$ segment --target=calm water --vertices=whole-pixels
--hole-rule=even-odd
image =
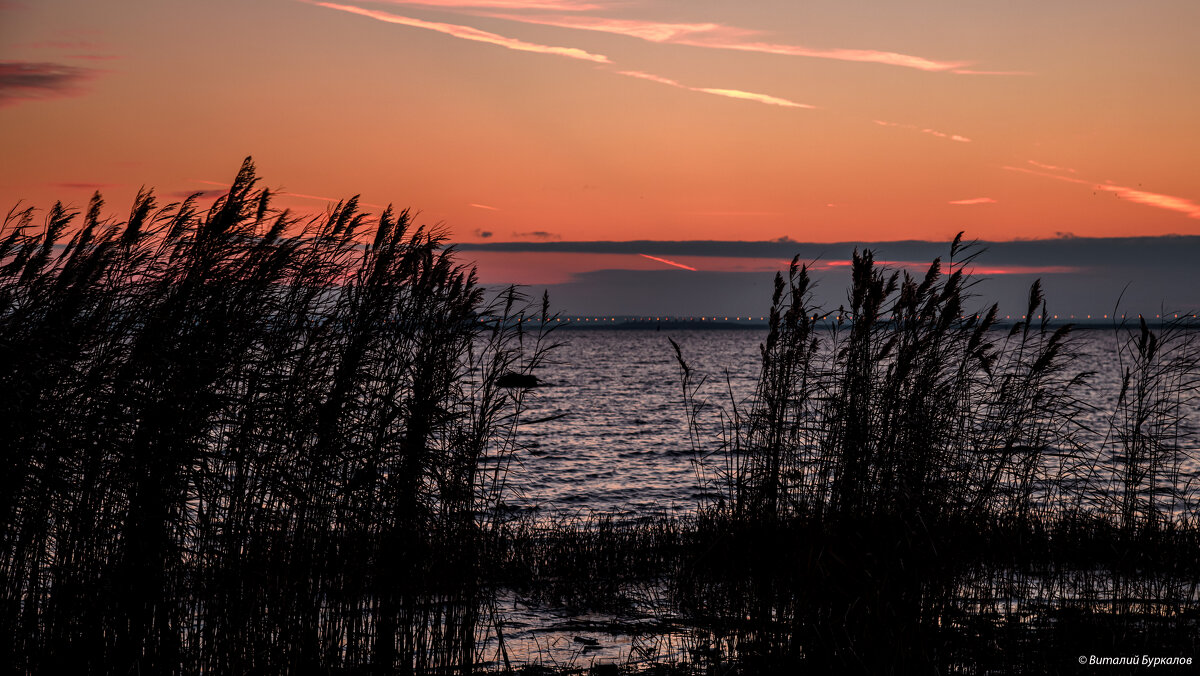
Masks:
[[[533,391],[531,418],[566,413],[561,419],[530,426],[522,433],[523,450],[518,454],[508,501],[525,509],[610,510],[692,510],[700,496],[682,398],[679,369],[667,339],[678,341],[693,371],[706,378],[705,400],[728,405],[731,393],[738,401],[752,393],[759,371],[759,345],[765,337],[766,328],[718,330],[565,330],[556,335],[567,344],[556,353],[556,362],[538,374],[548,384]],[[1105,412],[1112,410],[1120,385],[1114,333],[1107,330],[1079,330],[1072,336],[1081,355],[1076,367],[1096,372],[1080,395],[1099,410],[1087,422],[1098,425]],[[716,448],[710,438],[708,450]]]

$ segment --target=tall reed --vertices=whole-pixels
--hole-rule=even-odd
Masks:
[[[194,197],[165,207],[143,190],[125,221],[105,220],[99,194],[68,238],[77,214],[57,203],[37,229],[33,209],[11,212],[0,232],[0,403],[6,447],[0,481],[0,661],[15,672],[224,673],[323,671],[346,667],[401,673],[453,670],[468,674],[474,665],[481,574],[524,391],[499,385],[501,375],[535,368],[549,346],[540,330],[525,329],[537,312],[513,289],[489,301],[471,269],[458,262],[440,230],[414,226],[410,213],[387,210],[370,223],[353,198],[308,221],[276,210],[247,158],[228,192],[204,211]]]
[[[694,448],[709,459],[706,475],[720,497],[701,508],[696,534],[713,542],[694,565],[700,573],[680,586],[682,602],[708,618],[744,618],[744,639],[762,648],[760,669],[798,662],[892,673],[943,666],[974,645],[950,629],[964,616],[990,617],[999,606],[1006,621],[1020,622],[1077,607],[1179,612],[1196,606],[1195,569],[1195,442],[1194,412],[1198,385],[1197,340],[1185,326],[1166,326],[1160,336],[1144,324],[1120,345],[1124,380],[1106,430],[1088,426],[1094,411],[1083,392],[1091,374],[1079,363],[1070,325],[1052,325],[1039,282],[1031,287],[1024,320],[1002,327],[996,304],[972,310],[974,280],[969,271],[979,249],[963,245],[959,235],[945,263],[936,259],[921,278],[875,265],[872,252],[854,252],[846,304],[833,311],[815,307],[808,269],[797,261],[775,279],[768,334],[761,348],[761,375],[752,398],[723,409],[716,453],[706,453],[696,377],[676,345]]]

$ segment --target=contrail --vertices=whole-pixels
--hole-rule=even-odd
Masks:
[[[697,271],[697,269],[666,259],[644,254],[637,254],[643,257],[649,259],[687,270],[693,271]]]

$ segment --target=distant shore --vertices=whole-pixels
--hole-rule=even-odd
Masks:
[[[660,319],[642,317],[620,316],[600,317],[596,316],[582,317],[568,317],[559,317],[553,322],[564,329],[647,330],[726,330],[767,329],[769,325],[767,318],[683,317],[664,317]],[[1138,314],[1121,319],[1103,318],[1055,317],[1046,321],[1047,326],[1059,326],[1070,324],[1081,330],[1111,330],[1124,324],[1132,329],[1138,326]],[[1145,318],[1148,327],[1157,328],[1176,322],[1185,328],[1200,328],[1200,322],[1193,317]],[[1000,319],[994,324],[995,328],[1008,328],[1023,320],[1017,319]],[[819,321],[817,325],[838,323],[834,315]]]

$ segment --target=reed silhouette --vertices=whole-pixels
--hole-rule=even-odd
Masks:
[[[1090,375],[1077,364],[1069,325],[1051,326],[1038,282],[1031,287],[1025,319],[1003,330],[995,305],[973,312],[969,265],[979,250],[963,246],[959,235],[946,265],[936,260],[921,279],[875,266],[871,252],[855,253],[847,305],[832,313],[812,306],[808,271],[796,261],[776,282],[760,380],[752,400],[723,407],[717,449],[706,449],[696,377],[675,344],[694,443],[704,457],[717,498],[701,508],[693,536],[709,545],[689,566],[693,572],[678,588],[683,604],[714,619],[738,618],[742,664],[763,670],[786,670],[800,665],[877,673],[942,670],[982,673],[990,669],[1070,672],[1079,654],[1118,654],[1157,649],[1157,654],[1195,654],[1200,575],[1196,503],[1197,440],[1198,344],[1188,326],[1167,325],[1157,334],[1143,322],[1131,332],[1117,327],[1123,385],[1104,426],[1085,423],[1094,414],[1082,393]]]
[[[500,387],[503,374],[531,375],[550,347],[544,332],[526,332],[527,319],[548,319],[512,288],[490,301],[471,270],[456,261],[440,230],[414,226],[409,213],[387,210],[370,224],[353,199],[341,203],[307,222],[273,209],[247,158],[228,193],[203,212],[193,198],[161,208],[148,190],[138,194],[127,221],[104,221],[98,194],[69,238],[76,215],[57,203],[35,229],[32,209],[10,212],[0,238],[0,402],[5,450],[0,478],[0,662],[17,673],[326,673],[338,668],[377,673],[470,672],[475,660],[483,562],[489,553],[524,389]]]

